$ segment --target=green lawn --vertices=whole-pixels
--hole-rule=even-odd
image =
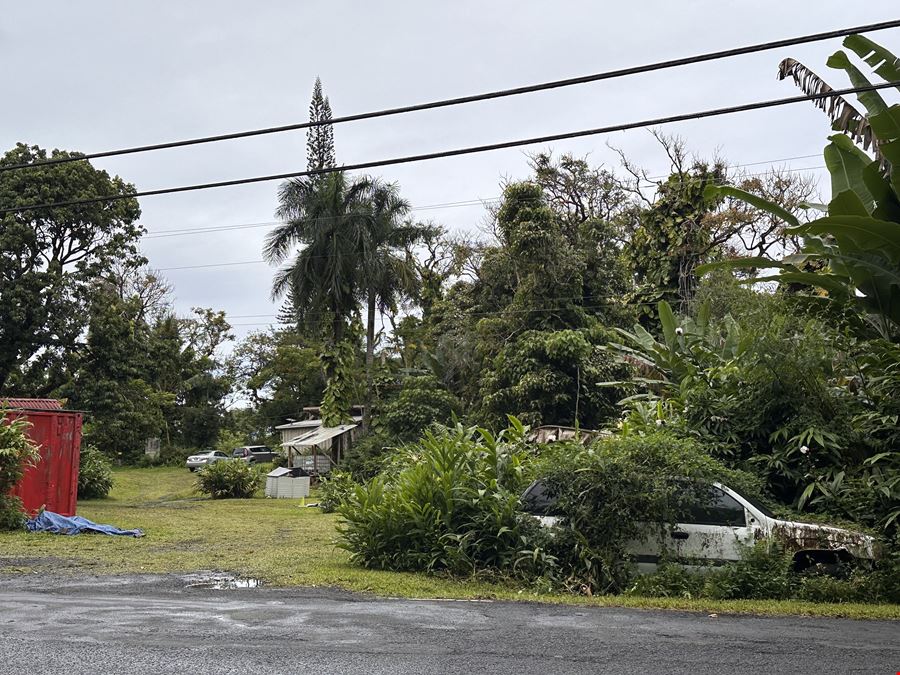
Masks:
[[[87,535],[72,537],[44,534],[0,533],[0,574],[42,572],[102,575],[113,574],[218,571],[263,579],[266,584],[277,586],[331,586],[385,596],[425,598],[496,599],[526,599],[575,604],[681,609],[722,613],[798,614],[900,619],[900,605],[821,604],[789,601],[722,601],[609,596],[589,598],[541,594],[478,581],[443,579],[422,574],[370,571],[349,565],[346,553],[334,547],[336,517],[302,505],[296,500],[211,500],[200,497],[193,489],[193,476],[186,469],[158,468],[154,469],[122,469],[115,471],[115,484],[109,499],[79,502],[78,515],[124,528],[142,528],[147,535],[141,539]]]

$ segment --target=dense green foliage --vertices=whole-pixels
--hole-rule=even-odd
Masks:
[[[7,495],[21,479],[27,467],[35,465],[40,459],[37,446],[27,437],[28,421],[22,418],[9,417],[8,413],[0,408],[0,529],[16,529],[23,526],[25,519],[20,499]]]
[[[792,556],[765,544],[759,544],[747,552],[741,561],[698,573],[672,563],[662,565],[656,573],[636,578],[626,592],[631,595],[663,597],[710,598],[719,600],[736,599],[792,599],[816,602],[871,602],[900,603],[900,572],[895,561],[885,561],[874,572],[857,567],[849,567],[837,575],[794,572]]]
[[[81,447],[78,480],[78,490],[77,494],[79,499],[99,499],[106,498],[113,486],[112,465],[107,456],[91,445]]]
[[[602,440],[585,449],[579,444],[559,444],[541,457],[536,473],[543,477],[549,491],[557,500],[557,509],[564,520],[563,531],[547,544],[558,562],[560,578],[566,587],[591,592],[617,592],[624,589],[633,572],[627,549],[628,543],[646,538],[656,528],[682,521],[692,508],[701,502],[711,483],[719,481],[750,495],[758,494],[759,489],[752,476],[729,469],[711,457],[703,446],[692,440],[678,439],[667,433],[654,432],[644,436],[618,436]]]
[[[336,470],[331,472],[326,476],[321,479],[318,492],[319,496],[318,503],[320,509],[326,513],[334,513],[355,488],[356,484],[352,476],[349,472]]]
[[[482,569],[512,569],[518,559],[521,536],[518,520],[518,498],[523,485],[524,452],[521,427],[511,427],[495,437],[485,430],[457,426],[427,432],[418,443],[402,449],[391,470],[357,487],[347,495],[338,510],[343,518],[340,545],[349,551],[353,561],[368,567],[383,569],[443,571],[467,575]]]
[[[29,395],[33,390],[46,394],[66,381],[68,357],[85,327],[95,280],[108,274],[120,259],[137,257],[137,242],[143,230],[136,224],[141,212],[136,199],[126,198],[119,201],[10,213],[0,216],[0,331],[0,392],[6,395]],[[93,167],[89,162],[73,162],[0,173],[0,203],[7,209],[23,205],[48,202],[65,202],[111,195],[127,196],[135,191],[134,186]],[[51,152],[21,143],[0,158],[0,166],[27,164],[78,154],[55,150]]]
[[[259,468],[241,459],[219,460],[197,471],[196,486],[199,491],[215,499],[236,498],[252,498],[263,482],[263,476]]]

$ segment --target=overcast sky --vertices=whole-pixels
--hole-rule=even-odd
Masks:
[[[313,81],[320,75],[336,116],[534,83],[894,18],[900,14],[897,0],[738,1],[734,0],[614,2],[546,0],[426,2],[274,1],[112,2],[4,2],[0,26],[0,49],[5,95],[0,111],[0,146],[5,150],[20,141],[45,147],[88,152],[305,121]],[[403,116],[339,125],[334,130],[338,162],[350,163],[594,127],[796,94],[793,84],[775,80],[777,63],[787,55],[803,61],[838,86],[847,85],[842,75],[823,66],[840,41],[829,41],[618,80]],[[306,169],[304,131],[95,161],[95,165],[125,178],[140,190]],[[737,165],[820,153],[829,130],[823,115],[809,103],[665,127],[684,138],[690,150],[704,157],[717,152]],[[516,149],[383,169],[380,176],[398,183],[415,208],[498,196],[501,179],[527,176],[526,149]],[[239,335],[261,327],[277,309],[269,298],[272,270],[263,264],[164,271],[174,288],[179,312],[204,305],[226,311]],[[142,199],[142,221],[150,235],[168,230],[272,222],[278,185],[261,184]],[[156,269],[258,260],[266,227],[227,232],[145,238],[142,249]],[[595,163],[617,164],[607,141],[654,174],[668,169],[664,154],[645,130],[557,143],[552,150],[590,155]],[[485,217],[482,205],[418,209],[416,215],[455,230],[475,230]],[[873,38],[900,52],[900,30],[872,34]],[[816,167],[819,157],[778,163],[790,167]]]

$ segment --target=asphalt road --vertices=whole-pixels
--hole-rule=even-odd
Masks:
[[[32,577],[0,579],[0,673],[132,674],[283,673],[478,673],[482,674],[577,673],[894,673],[900,671],[900,623],[807,618],[770,618],[616,609],[564,607],[525,603],[383,600],[319,589],[258,589],[215,590],[187,586],[191,579],[172,577],[50,580]]]

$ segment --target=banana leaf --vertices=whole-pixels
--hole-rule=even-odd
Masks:
[[[845,38],[843,42],[844,47],[854,52],[872,68],[876,74],[887,82],[900,82],[900,59],[883,47],[863,35],[852,35]]]

